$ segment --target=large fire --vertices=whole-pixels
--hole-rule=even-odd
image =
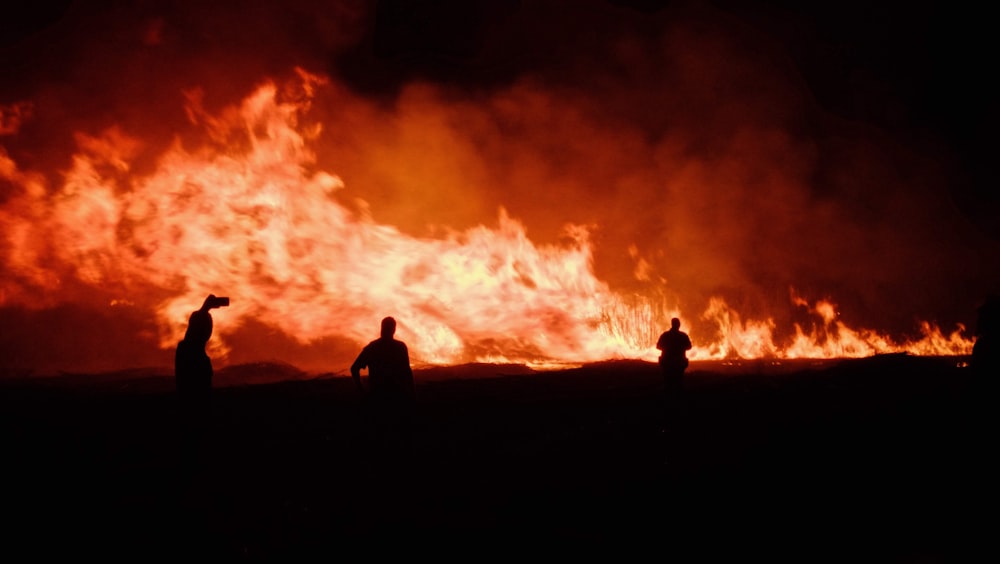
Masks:
[[[790,305],[808,310],[811,322],[782,329],[789,337],[779,337],[774,319],[745,319],[721,298],[713,298],[704,311],[690,311],[664,298],[618,293],[595,275],[589,227],[566,224],[560,243],[535,244],[521,221],[499,208],[494,223],[418,237],[375,220],[362,201],[350,207],[336,197],[345,185],[336,172],[319,167],[315,149],[345,124],[320,122],[310,116],[311,105],[328,87],[328,79],[299,69],[294,85],[286,88],[268,80],[237,104],[214,114],[203,109],[196,92],[188,95],[187,115],[206,134],[195,147],[176,140],[148,172],[134,172],[133,162],[142,144],[139,133],[110,127],[98,135],[76,134],[76,152],[61,184],[53,187],[40,171],[24,170],[0,145],[0,178],[14,187],[0,210],[5,275],[0,281],[0,306],[24,305],[41,291],[55,304],[79,285],[106,302],[104,307],[151,303],[160,327],[159,346],[169,350],[182,335],[188,313],[210,292],[232,296],[232,307],[216,311],[215,357],[226,358],[228,333],[249,319],[274,328],[304,344],[337,335],[360,343],[373,338],[373,329],[382,315],[395,315],[416,362],[439,364],[470,362],[572,363],[618,358],[655,359],[655,338],[675,315],[686,325],[708,322],[716,331],[693,334],[692,359],[856,357],[903,351],[923,355],[966,355],[973,345],[961,326],[948,336],[932,323],[922,322],[920,339],[898,341],[874,330],[850,328],[839,320],[835,304],[826,299],[808,300],[792,292]],[[6,109],[0,123],[12,130],[28,106]],[[637,279],[645,278],[643,261],[635,257]]]

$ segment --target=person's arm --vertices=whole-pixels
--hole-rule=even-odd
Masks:
[[[403,355],[405,362],[405,367],[404,376],[406,380],[407,392],[411,398],[415,397],[415,387],[412,369],[410,362],[407,345],[406,347],[405,343],[402,347]]]
[[[360,370],[368,366],[366,351],[367,353],[367,346],[359,355],[352,365],[350,369],[353,381],[354,381],[359,391],[363,393],[364,389],[361,382]]]
[[[175,385],[179,392],[181,390],[187,385],[184,381],[184,359],[182,347],[184,346],[183,341],[180,341],[175,350],[174,367]]]
[[[204,301],[201,307],[198,311],[207,312],[212,308],[212,304],[216,297],[214,294],[209,294]]]

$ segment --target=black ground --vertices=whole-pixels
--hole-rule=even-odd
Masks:
[[[461,367],[417,372],[419,407],[402,448],[376,448],[364,406],[348,378],[336,377],[217,388],[210,423],[198,434],[185,434],[169,379],[83,378],[2,381],[4,552],[40,559],[50,556],[122,556],[143,561],[158,557],[331,558],[364,552],[461,556],[478,561],[496,554],[535,555],[541,546],[567,556],[602,549],[660,559],[711,560],[718,556],[775,556],[799,560],[949,561],[995,557],[996,500],[990,456],[995,444],[984,408],[991,400],[970,387],[970,372],[954,360],[894,356],[816,365],[692,365],[682,401],[665,404],[656,365],[628,360],[540,374],[513,374],[504,367]]]

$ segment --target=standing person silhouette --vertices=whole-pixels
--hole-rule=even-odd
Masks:
[[[393,317],[386,317],[381,322],[381,336],[364,347],[350,368],[352,377],[360,392],[365,393],[370,402],[380,407],[388,408],[405,409],[414,399],[414,388],[413,375],[409,360],[408,349],[405,343],[394,338],[397,323]],[[360,371],[368,368],[368,388],[367,393],[362,383]]]
[[[397,323],[393,317],[386,317],[381,322],[381,336],[364,347],[350,368],[352,377],[356,385],[365,397],[373,421],[374,429],[379,435],[379,440],[398,439],[406,431],[415,399],[413,374],[410,364],[407,344],[394,338]],[[368,390],[363,386],[360,371],[367,368],[368,372]]]
[[[209,310],[219,307],[229,306],[229,298],[219,298],[212,294],[206,298],[200,309],[191,313],[184,338],[178,343],[175,353],[175,380],[177,392],[182,401],[189,405],[201,405],[207,403],[212,389],[213,367],[205,349],[213,331],[213,320]]]
[[[1000,295],[990,295],[977,310],[975,335],[976,339],[972,350],[971,361],[971,376],[967,393],[969,401],[966,413],[977,421],[975,434],[979,434],[988,429],[995,427],[995,401],[999,388],[998,381],[1000,377]],[[980,435],[984,443],[992,438]]]
[[[682,386],[684,373],[689,363],[685,353],[693,347],[688,335],[680,330],[681,321],[676,317],[671,319],[671,329],[661,334],[657,342],[656,346],[661,352],[659,363],[661,367],[667,392],[673,394],[680,393]]]
[[[174,368],[176,389],[180,403],[181,426],[184,470],[188,478],[197,466],[204,434],[211,410],[213,367],[205,348],[213,332],[213,320],[209,310],[229,305],[229,298],[220,298],[213,295],[207,296],[200,309],[191,313],[185,335],[176,347]]]
[[[976,339],[972,353],[971,365],[974,373],[974,383],[979,393],[997,389],[995,381],[1000,373],[1000,295],[991,295],[986,300],[977,310],[976,333]]]
[[[373,507],[380,510],[373,518],[387,526],[396,520],[406,518],[411,493],[399,477],[400,467],[407,465],[411,446],[411,428],[415,399],[413,373],[410,365],[407,344],[395,339],[396,322],[391,316],[381,320],[381,336],[364,347],[350,368],[352,377],[358,389],[365,396],[365,431],[370,434],[369,448],[373,448],[369,476]],[[368,368],[368,390],[363,386],[360,371]]]

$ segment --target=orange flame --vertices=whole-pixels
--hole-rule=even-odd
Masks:
[[[182,335],[188,312],[210,292],[232,295],[233,307],[219,311],[217,355],[225,354],[227,330],[252,317],[306,343],[337,334],[364,343],[380,317],[394,314],[416,360],[428,363],[487,362],[579,362],[618,358],[656,359],[655,340],[666,320],[681,313],[654,299],[618,295],[594,275],[588,229],[567,225],[565,243],[556,246],[534,245],[522,224],[500,209],[496,226],[480,226],[438,238],[416,238],[343,207],[334,196],[344,186],[337,174],[318,169],[312,148],[325,125],[303,123],[311,101],[325,80],[301,70],[297,96],[284,96],[272,81],[264,84],[236,106],[213,116],[200,107],[198,93],[189,93],[188,117],[206,131],[209,141],[193,150],[176,141],[160,158],[151,175],[133,175],[130,164],[141,143],[113,127],[98,137],[77,135],[78,150],[59,190],[48,190],[43,175],[21,170],[0,146],[0,177],[20,189],[0,210],[4,234],[3,260],[10,275],[2,280],[0,304],[22,303],[30,287],[56,292],[68,277],[90,286],[110,288],[125,293],[151,287],[166,297],[156,305],[163,348],[170,348]],[[809,308],[821,322],[808,330],[797,325],[791,343],[776,343],[773,320],[744,320],[717,297],[700,317],[717,325],[717,335],[693,335],[692,359],[854,357],[901,350],[924,355],[970,354],[972,343],[959,330],[947,337],[927,322],[920,341],[897,343],[873,331],[852,329],[839,322],[832,302],[792,300]]]

